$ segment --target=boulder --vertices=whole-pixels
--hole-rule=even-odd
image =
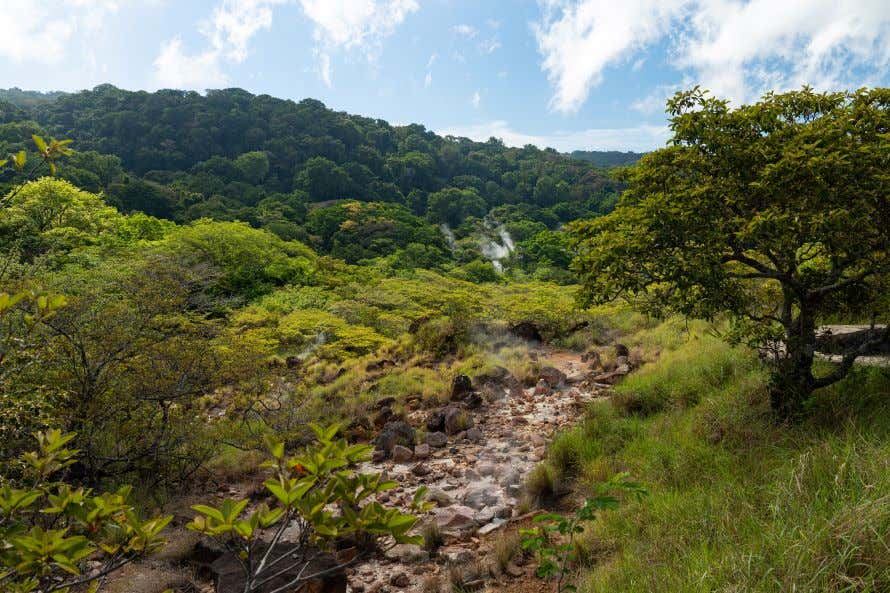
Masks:
[[[400,445],[395,445],[391,451],[391,456],[394,462],[399,463],[405,463],[409,461],[413,458],[413,454],[412,450],[404,446]]]
[[[464,404],[467,409],[475,409],[480,407],[484,402],[482,396],[477,392],[472,392],[467,394],[464,401]]]
[[[476,444],[481,443],[484,439],[484,435],[477,427],[472,427],[467,430],[465,434],[465,438],[472,443]]]
[[[387,406],[383,406],[385,407],[380,408],[376,415],[374,416],[373,423],[376,428],[380,428],[384,426],[389,422],[394,421],[394,414],[391,408]]]
[[[383,428],[375,440],[375,449],[384,452],[388,457],[396,445],[400,445],[409,449],[413,449],[416,437],[414,428],[402,420],[401,421],[388,422]]]
[[[549,385],[547,381],[542,378],[538,382],[535,387],[534,391],[534,395],[539,396],[543,396],[550,395],[552,392],[551,386]]]
[[[445,491],[437,488],[432,488],[427,494],[427,500],[434,502],[440,507],[447,507],[452,505],[454,501]]]
[[[420,460],[426,459],[430,456],[431,450],[429,443],[422,443],[415,446],[414,453],[414,458]]]
[[[622,356],[627,357],[630,353],[628,347],[620,343],[614,345],[616,357],[620,357]]]
[[[425,422],[425,425],[428,431],[433,432],[440,432],[444,431],[445,417],[445,408],[434,410],[429,413]]]
[[[466,375],[460,374],[455,377],[452,382],[451,395],[451,401],[461,401],[469,394],[473,391],[472,380]]]
[[[464,431],[473,426],[473,419],[466,410],[458,406],[447,406],[444,410],[444,432],[449,435],[454,435],[460,432]]]
[[[427,434],[425,440],[427,445],[434,448],[441,448],[447,446],[447,435],[443,432],[431,432]]]
[[[551,366],[548,366],[541,369],[539,373],[539,380],[544,380],[550,387],[555,389],[561,387],[565,384],[566,376],[563,372]]]
[[[474,510],[466,506],[458,505],[446,508],[437,510],[435,521],[440,528],[447,529],[457,530],[469,528],[475,526]]]
[[[510,327],[510,333],[519,338],[526,341],[539,343],[544,341],[543,340],[539,330],[536,325],[528,321],[523,321]]]

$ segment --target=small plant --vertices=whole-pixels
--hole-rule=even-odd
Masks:
[[[431,556],[435,555],[440,547],[444,544],[444,535],[441,529],[435,521],[430,521],[421,526],[421,535],[423,539],[423,547]]]
[[[409,534],[419,520],[415,516],[370,500],[373,496],[396,487],[397,483],[383,479],[379,474],[363,474],[355,471],[356,465],[370,458],[372,447],[363,444],[349,445],[345,439],[335,439],[340,426],[324,428],[310,424],[318,442],[300,455],[287,458],[283,442],[269,439],[267,443],[272,458],[263,465],[273,469],[275,475],[264,483],[274,498],[273,506],[262,504],[246,513],[249,500],[226,499],[218,508],[199,504],[193,507],[199,514],[187,527],[192,530],[217,539],[239,560],[245,576],[244,593],[254,593],[261,590],[270,582],[286,574],[293,574],[286,583],[278,585],[276,591],[295,590],[315,578],[337,571],[361,559],[371,550],[400,543],[423,544],[422,536]],[[332,555],[333,564],[318,568],[315,564],[335,549],[335,544],[346,539],[354,541],[357,549],[350,555]],[[424,501],[426,490],[421,487],[415,494],[411,509],[421,512],[432,506]],[[282,537],[289,527],[296,527],[300,537],[298,542],[283,544]]]
[[[641,485],[628,480],[628,474],[620,473],[597,487],[596,496],[587,499],[582,507],[571,517],[549,513],[536,516],[533,521],[539,525],[534,528],[519,529],[522,536],[522,549],[534,552],[539,563],[535,573],[539,578],[546,579],[558,576],[557,593],[577,590],[573,585],[564,583],[569,564],[577,558],[576,535],[584,531],[584,524],[593,521],[599,511],[617,508],[619,500],[610,493],[617,491],[628,493],[640,498],[649,493]]]
[[[83,586],[91,593],[95,593],[104,578],[131,562],[159,549],[166,543],[159,535],[172,518],[168,516],[142,521],[127,500],[132,488],[125,486],[114,492],[95,494],[90,489],[76,488],[62,481],[52,481],[53,477],[75,462],[77,451],[65,447],[75,436],[56,430],[35,434],[39,450],[23,454],[24,474],[31,482],[21,489],[5,483],[0,489],[0,589],[7,593],[66,592]],[[87,570],[88,561],[97,562],[91,570]]]
[[[495,541],[494,548],[494,559],[498,568],[502,573],[505,572],[510,563],[521,551],[521,541],[519,535],[515,530],[504,534]]]

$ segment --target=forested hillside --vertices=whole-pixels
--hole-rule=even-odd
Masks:
[[[125,212],[137,211],[183,223],[197,219],[238,220],[269,230],[285,240],[297,239],[352,263],[405,251],[398,259],[412,268],[491,260],[500,268],[516,243],[538,240],[521,245],[515,263],[531,273],[542,264],[564,269],[569,258],[553,252],[560,240],[552,234],[566,222],[610,212],[620,187],[593,164],[531,146],[511,149],[495,138],[481,144],[465,138],[442,137],[419,125],[393,126],[384,121],[334,111],[309,98],[297,103],[235,89],[210,91],[205,95],[184,91],[132,92],[105,85],[76,94],[43,95],[15,90],[0,95],[11,101],[0,104],[0,155],[24,149],[33,133],[73,139],[79,152],[60,166],[59,175],[85,190],[104,193],[108,202]],[[21,180],[7,172],[0,180],[5,188]]]

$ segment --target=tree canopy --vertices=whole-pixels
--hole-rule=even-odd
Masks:
[[[859,352],[848,352],[842,364],[828,376],[814,377],[812,367],[817,323],[852,307],[880,317],[887,314],[885,301],[878,300],[890,273],[890,89],[879,89],[845,93],[818,93],[806,90],[765,96],[760,102],[736,108],[697,89],[679,93],[668,104],[674,136],[669,147],[647,154],[627,175],[629,187],[610,216],[573,224],[574,246],[580,253],[573,267],[583,281],[583,300],[597,303],[623,295],[653,313],[675,312],[709,319],[727,312],[735,322],[736,336],[760,344],[771,343],[778,367],[773,406],[785,414],[796,413],[812,391],[842,378]]]

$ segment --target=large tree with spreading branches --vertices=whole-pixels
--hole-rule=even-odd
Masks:
[[[574,224],[571,230],[577,255],[573,265],[583,282],[582,298],[590,304],[624,296],[652,314],[676,313],[709,319],[729,314],[735,339],[770,348],[774,367],[771,395],[773,407],[783,418],[799,414],[813,391],[840,380],[871,343],[888,339],[888,330],[874,323],[886,320],[890,262],[890,88],[819,94],[808,88],[782,94],[768,94],[756,103],[735,107],[697,88],[676,94],[668,103],[673,138],[665,148],[651,152],[625,174],[629,186],[611,215]],[[818,328],[825,320],[840,317],[866,319],[873,328],[866,340],[847,350],[832,371],[815,376],[813,367]]]

